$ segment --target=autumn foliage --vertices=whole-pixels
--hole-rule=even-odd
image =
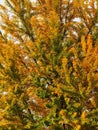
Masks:
[[[0,47],[0,130],[98,130],[98,1],[96,0],[36,0],[35,2],[30,0],[5,0],[5,5],[0,5]]]

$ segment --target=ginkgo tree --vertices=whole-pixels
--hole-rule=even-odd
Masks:
[[[5,5],[0,5],[0,17],[1,21],[0,28],[1,29],[0,34],[0,130],[67,130],[97,130],[98,128],[98,60],[98,2],[97,0],[38,0],[34,1],[28,0],[5,0]]]

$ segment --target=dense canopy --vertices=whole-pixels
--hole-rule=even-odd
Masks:
[[[0,73],[0,130],[98,130],[98,0],[38,0],[34,1],[28,0],[5,0],[5,5],[0,5]]]

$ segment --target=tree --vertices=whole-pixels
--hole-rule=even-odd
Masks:
[[[98,20],[98,4],[97,0],[81,0],[80,2],[77,0],[36,0],[36,3],[29,0],[17,0],[17,2],[14,0],[5,0],[7,7],[0,5],[0,14],[2,22],[0,26],[1,30],[0,35],[0,121],[0,129],[3,130],[34,130],[92,130],[90,129],[98,130],[98,105],[97,101],[98,95],[98,43],[97,32],[98,28],[97,24]]]

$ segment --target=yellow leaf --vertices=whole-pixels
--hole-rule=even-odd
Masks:
[[[83,111],[81,115],[81,119],[84,119],[86,117],[87,113],[86,111]]]
[[[86,50],[87,48],[85,38],[85,36],[82,36],[81,39],[82,50],[84,55],[86,54]]]
[[[77,113],[78,112],[74,112],[72,116],[72,118],[76,117]]]
[[[91,52],[92,48],[92,39],[90,33],[87,38],[87,54],[88,56]]]
[[[75,129],[76,130],[80,130],[81,126],[78,124]]]
[[[62,109],[59,114],[63,117],[64,120],[66,118],[66,114],[64,110]]]

